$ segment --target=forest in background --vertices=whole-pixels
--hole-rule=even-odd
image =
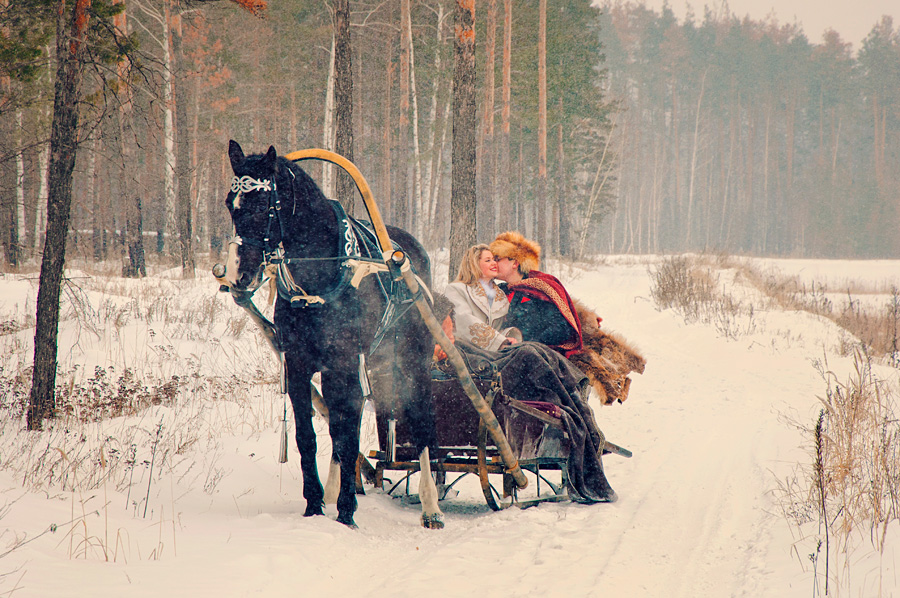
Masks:
[[[476,2],[478,237],[484,241],[501,229],[518,228],[539,239],[548,251],[576,257],[599,252],[674,252],[704,249],[768,255],[886,257],[900,254],[900,139],[900,35],[888,17],[875,25],[857,53],[833,31],[821,42],[810,42],[796,26],[740,19],[725,11],[679,21],[667,10],[656,12],[636,3],[550,2],[546,23],[546,145],[541,148],[538,76],[539,17],[536,3],[510,0]],[[95,31],[83,94],[69,252],[92,260],[127,259],[127,231],[139,230],[149,253],[219,252],[231,231],[223,200],[231,177],[225,148],[231,137],[253,152],[274,145],[280,153],[333,144],[332,63],[334,52],[331,7],[325,3],[293,0],[269,3],[265,18],[257,18],[230,3],[124,0],[125,10],[104,20],[101,1],[93,2],[97,29],[116,20],[135,45],[134,59],[124,64]],[[395,2],[351,1],[354,161],[368,180],[386,220],[413,230],[432,248],[445,247],[449,236],[454,2],[404,0]],[[54,85],[53,19],[34,7],[56,5],[42,0],[8,0],[0,4],[0,232],[6,269],[38,260],[46,213],[48,144]],[[334,176],[315,164],[311,173],[332,194]]]
[[[622,101],[615,117],[611,144],[619,160],[612,209],[604,225],[606,251],[648,253],[704,250],[804,257],[896,257],[900,252],[900,87],[900,32],[887,15],[875,24],[857,52],[832,29],[819,42],[809,40],[799,27],[770,20],[756,21],[710,10],[678,21],[669,9],[658,12],[630,3],[604,3],[600,37],[606,57],[608,97]]]

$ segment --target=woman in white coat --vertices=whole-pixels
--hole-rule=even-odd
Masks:
[[[517,342],[521,340],[519,331],[514,328],[501,329],[503,319],[507,314],[509,303],[506,296],[493,280],[498,274],[497,263],[487,244],[480,244],[469,248],[463,256],[456,279],[446,287],[444,294],[453,303],[456,329],[456,337],[464,340],[480,348],[495,352],[503,345]]]

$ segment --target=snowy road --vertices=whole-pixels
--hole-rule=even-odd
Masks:
[[[648,362],[644,376],[634,375],[629,399],[622,405],[594,408],[607,438],[634,451],[632,460],[608,455],[603,462],[620,500],[612,505],[545,504],[526,510],[488,511],[476,482],[461,485],[461,496],[444,504],[447,528],[440,532],[418,527],[419,510],[373,490],[360,499],[356,532],[335,524],[333,506],[325,518],[303,519],[296,450],[288,467],[275,463],[278,427],[222,437],[217,465],[225,472],[212,497],[194,488],[183,489],[176,478],[158,484],[162,512],[144,521],[121,509],[106,509],[107,523],[90,518],[88,536],[119,538],[123,558],[114,563],[68,559],[65,538],[46,536],[0,561],[0,571],[22,579],[14,596],[70,596],[74,586],[82,596],[383,596],[498,597],[515,596],[694,597],[749,596],[811,596],[811,578],[792,551],[790,531],[772,495],[777,479],[791,474],[797,462],[807,461],[806,442],[787,419],[812,423],[823,384],[810,361],[823,355],[821,340],[829,334],[828,325],[804,316],[761,312],[755,315],[758,332],[735,341],[721,338],[710,325],[687,325],[672,311],[659,312],[651,304],[646,266],[621,264],[560,273],[572,295],[591,305],[604,317],[604,327],[618,332],[642,350]],[[70,492],[48,498],[30,494],[13,504],[3,523],[32,535],[51,521],[67,521],[74,505]],[[7,499],[24,493],[4,472],[0,484]],[[13,589],[8,575],[0,586],[0,595]],[[327,452],[321,451],[320,471],[326,471]]]

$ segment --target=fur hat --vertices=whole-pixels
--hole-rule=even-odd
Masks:
[[[538,269],[540,261],[541,247],[537,242],[527,239],[520,232],[509,231],[500,234],[490,245],[490,250],[497,258],[510,258],[519,262],[521,271],[526,274],[532,270]]]

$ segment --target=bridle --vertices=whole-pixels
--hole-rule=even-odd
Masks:
[[[238,246],[246,245],[262,249],[262,260],[255,276],[258,282],[245,290],[253,294],[265,281],[265,272],[273,265],[274,271],[269,275],[275,279],[277,292],[295,306],[322,305],[340,295],[350,283],[354,272],[347,268],[342,268],[337,284],[330,290],[320,295],[310,295],[295,282],[288,264],[334,261],[342,264],[352,260],[378,261],[364,259],[360,254],[360,247],[350,219],[338,202],[330,201],[340,230],[336,255],[325,257],[296,257],[287,255],[284,244],[287,237],[282,212],[282,206],[275,178],[258,179],[246,175],[239,177],[234,175],[230,191],[236,194],[232,202],[238,201],[242,193],[253,191],[268,191],[266,232],[262,238],[245,237],[235,234],[229,242]],[[296,208],[296,199],[293,183],[297,177],[290,169],[286,169],[292,179],[291,196]],[[273,244],[272,235],[276,225],[281,237],[277,244]]]
[[[376,256],[380,254],[374,230],[368,230],[359,222],[348,216],[338,201],[328,200],[335,214],[340,231],[335,255],[328,257],[295,257],[287,255],[284,245],[287,237],[282,212],[283,208],[274,174],[268,178],[258,179],[247,175],[233,176],[230,192],[235,194],[231,205],[239,201],[241,194],[256,191],[268,191],[266,229],[263,238],[245,237],[235,234],[229,243],[239,246],[246,245],[258,248],[262,251],[262,260],[254,278],[257,282],[244,289],[231,289],[236,302],[252,304],[252,296],[265,282],[268,276],[274,279],[278,294],[292,306],[303,308],[325,305],[338,297],[350,286],[357,288],[361,278],[371,273],[380,273],[375,277],[386,301],[385,312],[376,332],[370,351],[374,351],[394,322],[412,307],[415,297],[402,293],[402,287],[387,279],[382,279],[381,273],[387,269],[382,259]],[[336,285],[320,295],[310,295],[295,282],[288,265],[294,263],[335,261],[342,266]],[[297,176],[288,168],[288,173],[291,177],[291,197],[296,210],[296,199],[294,185]],[[279,242],[273,245],[272,236],[276,226],[280,236]],[[430,294],[423,280],[419,279],[420,290]],[[369,255],[363,257],[361,247]]]
[[[237,202],[242,194],[254,191],[269,191],[267,212],[268,216],[265,235],[262,239],[248,238],[235,234],[229,242],[239,246],[248,245],[262,249],[263,253],[263,265],[267,264],[271,256],[277,251],[278,247],[271,247],[271,241],[273,222],[277,220],[282,241],[285,237],[284,225],[280,215],[282,207],[277,188],[277,183],[274,176],[267,179],[257,179],[246,175],[239,177],[235,175],[232,180],[231,191],[236,196],[231,202]]]

